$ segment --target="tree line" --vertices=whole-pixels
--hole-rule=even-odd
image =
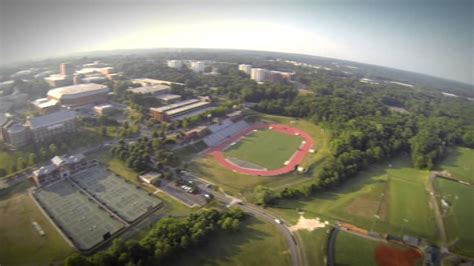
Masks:
[[[185,250],[202,246],[216,234],[238,231],[245,216],[243,212],[238,208],[232,208],[224,212],[221,212],[214,209],[205,210],[199,213],[192,213],[186,219],[168,218],[164,218],[158,221],[146,235],[140,241],[130,240],[125,242],[119,239],[114,240],[113,244],[108,250],[94,254],[93,256],[88,257],[77,254],[69,256],[65,261],[65,266],[91,266],[95,265],[106,266],[135,265],[168,265],[174,260],[178,258]]]

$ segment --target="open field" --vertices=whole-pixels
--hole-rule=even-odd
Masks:
[[[318,266],[325,266],[326,264],[324,260],[326,256],[326,248],[328,236],[328,233],[330,229],[326,228],[320,228],[312,231],[304,230],[300,230],[295,233],[300,237],[304,244],[304,250],[305,256],[307,260],[307,265]]]
[[[434,184],[436,188],[438,199],[440,200],[439,205],[443,210],[443,214],[448,237],[448,243],[451,245],[449,249],[454,252],[474,258],[474,235],[472,231],[474,223],[474,214],[473,210],[474,196],[474,186],[469,186],[452,181],[440,178],[436,178]],[[451,206],[447,208],[443,208],[442,199],[443,199]]]
[[[25,181],[12,188],[6,193],[0,197],[0,263],[3,265],[47,265],[53,262],[59,263],[66,257],[74,251],[62,237],[36,205],[31,197],[27,194],[27,189],[31,186],[29,181]],[[45,236],[41,236],[31,223],[36,221],[45,233]]]
[[[371,166],[369,170],[362,172],[358,176],[347,181],[340,187],[331,191],[322,192],[312,197],[299,200],[289,200],[281,202],[271,210],[285,219],[292,224],[296,224],[299,217],[298,211],[303,211],[306,218],[320,217],[326,220],[332,221],[336,220],[353,224],[368,230],[372,229],[381,233],[408,234],[426,238],[436,243],[439,239],[433,211],[429,203],[429,195],[425,188],[428,177],[428,171],[414,169],[410,167],[408,158],[398,158],[385,163]],[[389,163],[393,167],[388,167]]]
[[[450,150],[447,158],[441,162],[441,169],[445,170],[451,173],[454,178],[467,182],[474,185],[474,149],[471,149],[463,147],[457,147]]]
[[[269,170],[279,168],[283,166],[285,161],[289,160],[301,144],[302,138],[266,129],[268,130],[260,130],[250,133],[240,140],[234,145],[229,147],[224,153],[226,157],[236,158],[245,161],[261,166]]]
[[[236,232],[221,232],[211,237],[205,246],[185,251],[181,257],[172,265],[240,265],[244,266],[251,265],[272,265],[277,266],[282,265],[290,265],[290,259],[287,244],[285,239],[277,229],[273,225],[259,220],[253,217],[248,217],[241,225],[240,231]]]
[[[336,265],[353,265],[357,266],[376,265],[384,266],[395,265],[399,266],[421,265],[422,259],[422,255],[417,251],[413,249],[392,243],[386,243],[375,241],[361,237],[342,231],[340,231],[337,237],[335,247],[335,259]]]

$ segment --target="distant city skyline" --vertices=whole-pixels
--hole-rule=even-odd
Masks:
[[[258,50],[306,54],[391,67],[474,84],[473,2],[466,0],[453,1],[435,0],[394,1],[390,0],[375,1],[371,0],[307,1],[206,1],[178,0],[173,2],[144,0],[75,1],[71,0],[0,0],[0,64],[88,51],[145,48],[212,48]]]

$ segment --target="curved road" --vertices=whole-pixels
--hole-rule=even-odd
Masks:
[[[250,214],[260,219],[268,222],[275,226],[285,237],[288,243],[291,260],[291,265],[296,266],[300,266],[304,265],[302,249],[302,245],[298,243],[299,239],[294,235],[284,223],[278,223],[274,220],[279,219],[281,222],[282,220],[265,211],[264,209],[255,205],[247,203],[243,203],[240,199],[229,196],[224,193],[211,190],[205,186],[200,178],[191,173],[187,172],[188,176],[193,177],[194,181],[198,186],[201,191],[205,191],[208,193],[213,194],[215,199],[223,203],[228,206],[236,203],[238,203],[234,205],[237,206],[243,211],[248,214]]]

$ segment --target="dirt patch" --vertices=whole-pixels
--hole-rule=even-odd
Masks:
[[[297,224],[290,227],[289,226],[290,231],[305,230],[313,231],[315,229],[319,228],[323,228],[325,227],[327,222],[320,221],[320,219],[319,218],[311,219],[306,219],[301,214]]]
[[[375,257],[377,265],[382,266],[409,266],[416,265],[417,261],[423,256],[417,249],[410,248],[403,250],[392,247],[385,244],[381,244],[376,247],[375,253]]]

